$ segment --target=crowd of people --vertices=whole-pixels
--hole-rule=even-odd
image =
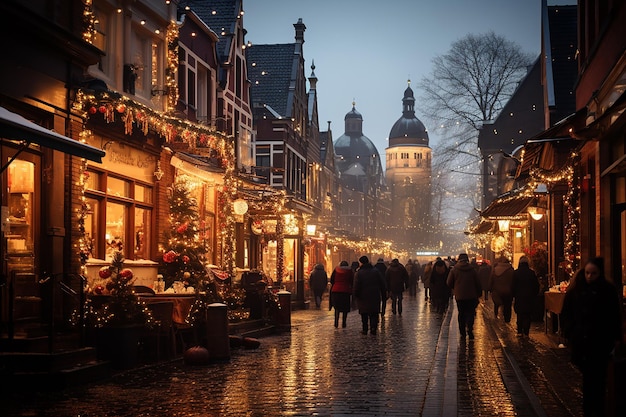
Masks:
[[[390,298],[392,315],[402,315],[404,291],[408,291],[409,297],[417,297],[422,282],[425,300],[430,302],[432,311],[441,314],[445,313],[451,299],[456,302],[461,341],[474,339],[474,320],[481,297],[485,302],[492,298],[494,319],[502,318],[506,324],[511,322],[513,310],[517,319],[515,324],[518,337],[529,337],[533,310],[541,291],[539,280],[527,257],[521,255],[516,269],[507,257],[501,257],[492,264],[486,259],[479,264],[464,253],[455,258],[438,258],[421,266],[418,260],[409,260],[403,265],[397,258],[387,262],[380,257],[374,265],[367,256],[362,256],[350,265],[344,260],[333,270],[329,280],[322,264],[315,265],[310,277],[310,287],[314,294],[316,307],[320,309],[322,297],[330,281],[329,309],[334,309],[334,326],[339,328],[339,318],[344,329],[347,325],[347,314],[358,308],[362,325],[361,333],[376,335],[380,319],[385,317],[387,303]],[[572,363],[580,369],[583,377],[583,406],[586,416],[603,415],[609,360],[622,341],[621,314],[617,289],[605,276],[603,258],[592,258],[573,276],[567,289],[561,314],[562,333],[568,342],[572,356]]]

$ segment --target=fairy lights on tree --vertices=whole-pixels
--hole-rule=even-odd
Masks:
[[[197,285],[206,278],[205,259],[204,255],[207,251],[200,237],[198,205],[195,199],[191,195],[189,177],[180,174],[169,189],[168,201],[170,208],[170,228],[164,232],[164,237],[163,253],[160,268],[166,282],[166,286],[170,286],[175,281],[182,281],[185,285],[198,289]]]

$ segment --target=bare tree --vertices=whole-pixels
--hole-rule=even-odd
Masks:
[[[518,45],[492,32],[480,35],[469,34],[453,43],[448,52],[434,58],[432,72],[421,80],[420,87],[422,98],[419,108],[431,126],[437,126],[433,130],[439,140],[433,152],[433,164],[445,179],[439,182],[442,188],[437,189],[434,183],[433,192],[452,197],[456,203],[441,205],[453,207],[467,206],[467,218],[472,212],[474,207],[479,207],[481,191],[479,178],[481,158],[477,143],[478,132],[485,121],[493,120],[514,92],[532,60],[531,56],[523,52]],[[467,204],[460,204],[458,198],[467,199]]]

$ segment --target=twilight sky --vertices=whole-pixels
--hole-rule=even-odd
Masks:
[[[353,99],[364,120],[363,125],[364,134],[376,145],[383,161],[388,136],[392,126],[402,113],[402,97],[409,78],[416,97],[416,115],[429,129],[430,145],[434,150],[439,132],[429,125],[420,112],[418,82],[430,72],[432,58],[447,52],[453,42],[470,33],[481,34],[491,30],[520,45],[523,51],[537,55],[540,51],[540,0],[389,0],[376,2],[368,0],[244,0],[244,26],[247,31],[246,41],[258,44],[294,43],[294,25],[301,17],[307,28],[304,37],[305,76],[309,77],[313,60],[317,78],[318,104],[320,128],[325,131],[329,120],[335,140],[344,133],[344,116],[351,110]],[[575,0],[549,0],[548,4],[575,4]]]

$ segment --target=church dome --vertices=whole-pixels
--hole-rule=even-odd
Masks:
[[[370,139],[363,134],[362,127],[363,120],[361,115],[355,108],[354,102],[352,110],[345,115],[345,133],[338,138],[334,143],[334,150],[336,158],[336,164],[337,168],[341,174],[342,183],[353,189],[368,193],[368,189],[378,189],[384,185],[384,177],[379,153],[376,147]]]
[[[402,145],[416,145],[429,146],[429,141],[428,134],[424,125],[415,115],[414,107],[415,101],[413,90],[409,87],[405,90],[403,100],[403,115],[394,124],[389,135],[389,146]]]

